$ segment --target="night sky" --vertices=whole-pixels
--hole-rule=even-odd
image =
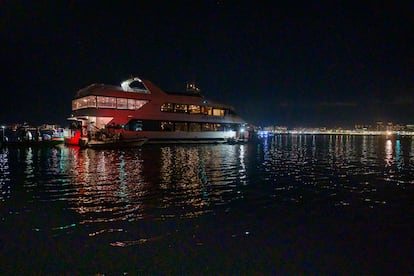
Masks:
[[[93,83],[119,84],[123,80],[133,75],[149,79],[166,91],[184,91],[186,81],[194,79],[205,97],[231,104],[247,122],[262,126],[273,124],[291,127],[306,126],[352,126],[356,123],[374,123],[379,120],[414,124],[414,1],[305,1],[301,2],[287,1],[283,4],[261,3],[257,1],[123,1],[67,1],[0,1],[0,32],[2,75],[0,110],[0,123],[28,122],[33,123],[58,123],[64,125],[71,112],[71,100],[77,90]]]

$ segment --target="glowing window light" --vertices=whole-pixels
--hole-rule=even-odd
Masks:
[[[219,116],[223,117],[225,112],[223,109],[218,109],[214,108],[212,114],[214,116]]]
[[[128,109],[128,99],[124,98],[117,98],[117,109]]]
[[[97,98],[97,103],[99,108],[116,108],[117,106],[117,102],[116,98],[111,97],[99,96]]]
[[[96,96],[89,96],[73,100],[72,103],[72,110],[76,110],[86,108],[96,108],[97,103],[96,102]]]
[[[135,110],[137,110],[141,108],[147,103],[149,102],[146,100],[135,100]]]

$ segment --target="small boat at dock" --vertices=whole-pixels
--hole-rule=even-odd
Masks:
[[[2,147],[41,147],[52,147],[62,145],[64,144],[64,138],[62,129],[57,130],[52,128],[35,127],[27,125],[20,125],[12,127],[7,127],[2,128],[1,143],[0,143]]]
[[[120,139],[116,137],[110,137],[112,138],[108,138],[99,140],[93,140],[81,139],[80,144],[80,146],[85,148],[102,149],[111,149],[126,148],[130,148],[139,147],[146,143],[148,139],[144,138],[132,139]]]
[[[84,118],[68,118],[68,120],[72,122],[69,131],[69,136],[65,137],[64,141],[66,145],[71,146],[79,146],[83,148],[105,149],[112,148],[116,148],[139,147],[148,141],[148,137],[142,137],[137,134],[133,136],[129,135],[125,135],[124,129],[119,128],[115,128],[111,126],[106,127],[101,129],[96,128],[93,124],[88,124],[87,128],[84,125]]]

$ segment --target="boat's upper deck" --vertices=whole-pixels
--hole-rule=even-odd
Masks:
[[[150,81],[149,80],[141,79],[135,77],[122,82],[120,86],[96,83],[79,90],[76,95],[74,100],[86,97],[87,96],[99,96],[123,98],[144,100],[156,102],[166,103],[170,102],[177,103],[200,104],[205,105],[207,104],[219,108],[224,108],[234,110],[232,106],[215,101],[207,99],[201,94],[198,92],[168,92],[161,89]]]

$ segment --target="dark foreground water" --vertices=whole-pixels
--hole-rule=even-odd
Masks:
[[[0,149],[0,274],[98,274],[115,275],[144,273],[157,274],[320,274],[414,274],[414,139],[388,140],[382,137],[324,136],[275,136],[260,144],[232,145],[149,145],[136,149],[99,151],[65,147],[60,149]]]

